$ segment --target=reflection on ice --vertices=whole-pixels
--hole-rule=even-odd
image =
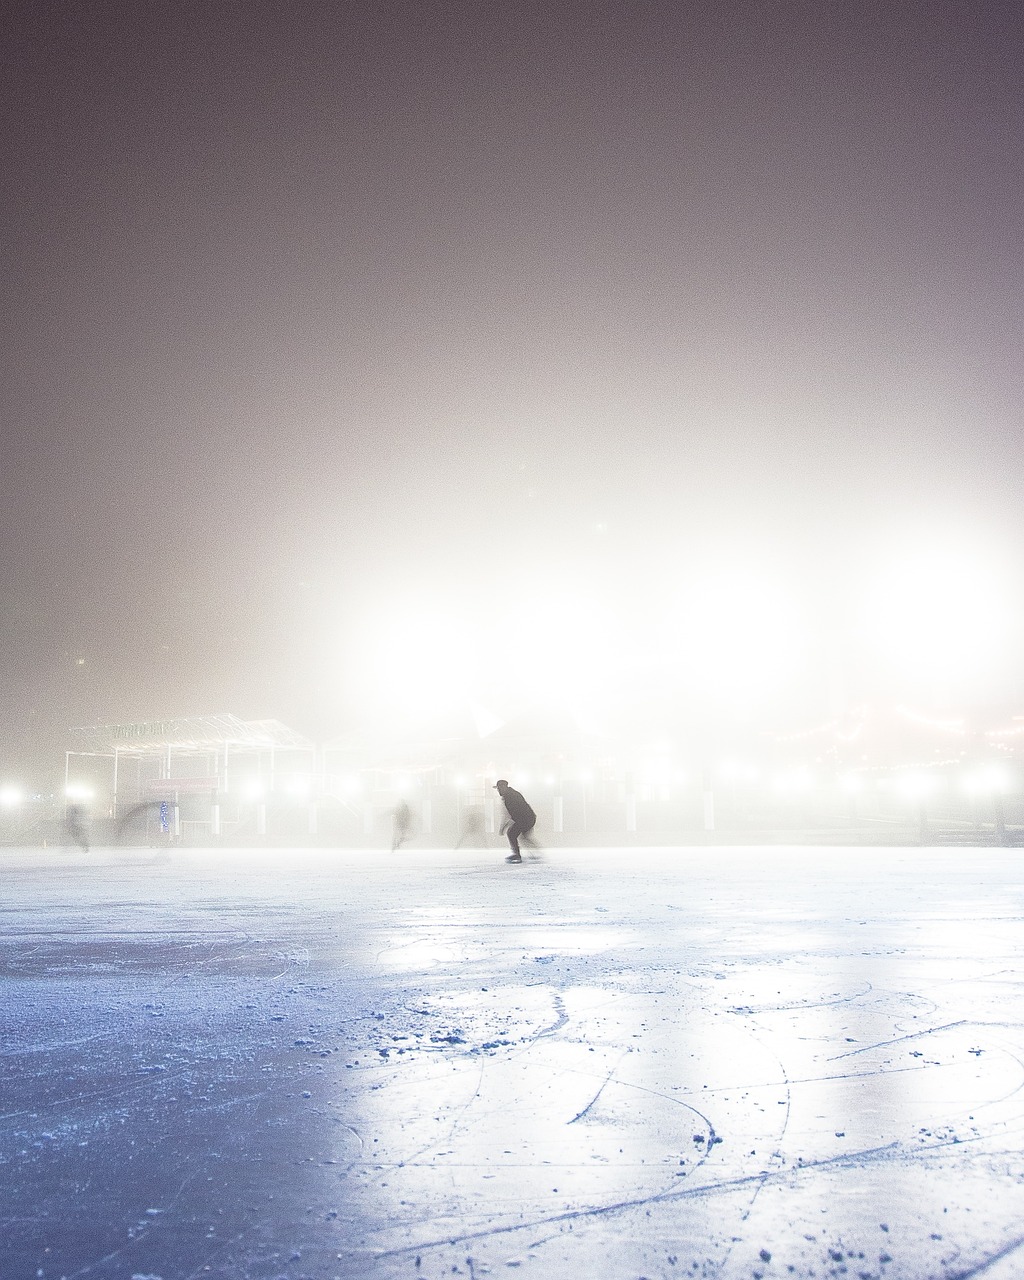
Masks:
[[[1024,1208],[1021,922],[1006,911],[1013,868],[986,853],[969,872],[948,853],[890,854],[711,850],[677,854],[634,852],[627,867],[613,856],[557,854],[512,876],[461,859],[297,856],[242,878],[231,858],[175,861],[142,870],[101,861],[53,880],[9,870],[0,961],[8,978],[1,1041],[8,1069],[0,1155],[9,1171],[4,1218],[18,1226],[0,1246],[0,1275],[315,1277],[483,1276],[512,1266],[539,1276],[882,1277],[953,1279],[1004,1255],[1011,1266]],[[965,959],[962,938],[984,936]]]

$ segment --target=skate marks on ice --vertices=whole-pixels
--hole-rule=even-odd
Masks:
[[[434,1191],[417,1195],[413,1189],[424,1176],[443,1179],[447,1187],[455,1186],[447,1237],[414,1228],[407,1216],[404,1228],[411,1237],[408,1244],[387,1246],[383,1238],[401,1219],[400,1214],[388,1213],[381,1232],[364,1236],[369,1252],[386,1245],[378,1260],[415,1253],[423,1261],[429,1252],[434,1262],[459,1266],[458,1244],[527,1234],[544,1223],[574,1223],[573,1257],[583,1250],[580,1227],[589,1219],[635,1216],[641,1207],[646,1218],[656,1203],[694,1201],[699,1197],[719,1199],[745,1187],[743,1209],[737,1209],[736,1226],[758,1222],[765,1196],[759,1202],[752,1192],[782,1184],[794,1200],[809,1193],[796,1184],[812,1185],[832,1176],[848,1184],[851,1174],[870,1184],[866,1171],[873,1163],[883,1167],[879,1185],[900,1175],[901,1163],[918,1158],[918,1148],[928,1143],[940,1148],[961,1135],[945,1133],[932,1116],[932,1106],[941,1107],[947,1100],[945,1086],[936,1087],[934,1099],[923,1093],[921,1115],[932,1124],[910,1128],[901,1111],[905,1097],[885,1077],[934,1069],[931,1062],[922,1063],[913,1057],[884,1062],[857,1072],[858,1077],[843,1095],[837,1084],[856,1073],[838,1071],[826,1062],[842,1031],[858,1030],[863,1048],[878,1023],[890,1033],[934,1012],[937,1002],[885,987],[856,973],[842,975],[842,982],[821,981],[837,968],[834,957],[813,956],[805,965],[772,953],[770,947],[756,960],[727,958],[711,972],[703,961],[685,970],[673,969],[672,948],[648,947],[646,955],[637,956],[635,936],[627,945],[629,963],[616,967],[603,947],[557,946],[571,940],[574,923],[551,920],[546,928],[553,934],[563,928],[562,938],[536,936],[533,954],[507,931],[503,945],[495,945],[501,973],[518,961],[518,976],[525,978],[531,966],[544,965],[543,973],[559,976],[550,996],[554,1020],[538,1008],[531,1016],[524,994],[503,986],[498,1008],[512,1007],[521,1034],[526,1024],[536,1027],[536,1033],[519,1035],[520,1045],[505,1027],[499,1039],[488,1042],[484,1037],[493,1029],[497,1016],[492,1012],[477,1033],[472,1032],[474,1011],[487,994],[447,999],[448,1025],[440,1037],[453,1057],[505,1050],[505,1062],[478,1064],[467,1074],[456,1060],[425,1084],[417,1085],[412,1072],[405,1075],[397,1106],[384,1108],[412,1115],[426,1100],[441,1134],[439,1142],[425,1141],[395,1153],[395,1158],[381,1169],[379,1188],[401,1186],[406,1194],[394,1193],[406,1209],[425,1200],[436,1208],[428,1217],[432,1227],[439,1216]],[[540,1059],[532,1045],[561,1018],[554,998],[559,995],[564,1009],[572,1010],[573,988],[584,989],[585,979],[602,979],[609,985],[597,986],[595,999],[608,1005],[639,1004],[653,991],[670,1009],[662,1020],[671,1024],[675,1037],[687,1030],[698,1045],[715,1044],[721,1054],[724,1042],[722,1019],[735,1019],[751,1044],[739,1044],[725,1055],[733,1063],[742,1062],[748,1070],[763,1061],[780,1064],[777,1071],[748,1074],[733,1082],[724,1081],[720,1063],[704,1063],[683,1101],[708,1119],[708,1133],[725,1140],[711,1146],[717,1166],[723,1162],[723,1145],[747,1136],[736,1117],[737,1091],[749,1097],[768,1088],[782,1087],[784,1096],[774,1101],[787,1121],[769,1154],[770,1162],[763,1168],[764,1149],[754,1145],[766,1137],[765,1116],[755,1114],[748,1126],[752,1133],[752,1146],[736,1141],[734,1149],[740,1168],[732,1177],[726,1168],[697,1191],[645,1186],[643,1196],[629,1198],[612,1194],[602,1201],[603,1188],[590,1186],[576,1197],[576,1204],[545,1215],[542,1204],[524,1211],[528,1193],[550,1170],[563,1175],[551,1183],[549,1200],[567,1195],[563,1182],[585,1183],[578,1170],[593,1166],[592,1151],[567,1162],[563,1143],[556,1137],[584,1111],[589,1122],[602,1113],[618,1087],[660,1093],[679,1103],[680,1073],[677,1066],[662,1089],[653,1089],[650,1080],[652,1072],[651,1045],[627,1044],[632,1053],[648,1050],[640,1081],[623,1077],[621,1052],[595,1065],[592,1057],[582,1066],[563,1060],[575,1040],[596,1055],[600,1038],[593,1026],[574,1031],[572,1023],[564,1024],[558,1061]],[[641,1152],[632,1162],[620,1140],[630,1121],[614,1118],[606,1121],[614,1144],[605,1157],[619,1184],[636,1191],[636,1180],[647,1178],[658,1157]],[[485,1138],[493,1116],[514,1111],[519,1131],[529,1119],[529,1152],[500,1146],[501,1133]],[[817,1244],[801,1243],[798,1254],[821,1254],[813,1264],[804,1257],[804,1265],[846,1266],[834,1260],[843,1232],[834,1230],[828,1240],[815,1234]],[[620,1050],[623,1041],[648,1040],[659,1010],[653,1008],[646,1024],[634,1008],[631,1026],[618,1025],[610,1040]],[[858,1143],[847,1112],[863,1105],[883,1116]],[[929,1231],[926,1237],[909,1244],[903,1236],[903,1257],[924,1257],[929,1250],[940,1251],[939,1233]],[[632,1118],[645,1133],[672,1134],[671,1127],[632,1108]],[[977,1072],[976,1044],[952,1046],[970,1071]],[[468,1207],[483,1200],[482,1224],[467,1232]],[[468,982],[473,978],[474,954],[468,947],[459,960]],[[881,1267],[894,1238],[887,1231],[872,1266]],[[731,1267],[732,1247],[723,1245],[724,1254],[706,1262],[708,1266]],[[866,1081],[879,1077],[882,1102],[865,1094]],[[760,973],[759,991],[739,990],[751,971]],[[693,1231],[693,1239],[705,1242],[716,1233],[711,1226]],[[875,965],[888,980],[889,949],[877,949],[884,962]],[[667,1234],[678,1243],[681,1232],[679,1221],[673,1215]],[[697,1013],[687,1006],[686,993],[699,992]],[[568,1080],[574,1074],[587,1088],[575,1093]],[[877,1234],[882,1230],[878,1224],[858,1225],[859,1231]],[[447,1108],[443,1103],[449,1089],[457,1091],[457,1100]],[[556,1158],[545,1150],[553,1136],[560,1151]],[[877,1198],[883,1207],[890,1203],[890,1192],[881,1190]],[[554,1097],[564,1098],[563,1106],[541,1108]],[[642,974],[639,989],[631,990],[631,975]],[[530,986],[538,994],[546,985],[533,978]],[[771,1040],[781,1037],[783,1052],[771,1048]],[[914,1034],[931,1035],[939,1028],[933,1025]],[[968,1095],[972,1100],[980,1097],[975,1083],[967,1082],[974,1092]],[[491,1195],[481,1194],[487,1183],[496,1184]],[[937,1183],[930,1191],[932,1201],[941,1194]],[[627,1229],[625,1234],[638,1249],[637,1237]],[[636,1230],[644,1235],[650,1223],[640,1223]],[[1001,1098],[1000,1086],[991,1091],[995,1102]],[[449,938],[458,933],[459,923],[452,923]],[[537,1068],[543,1066],[547,1079],[537,1077]],[[839,1042],[848,1044],[853,1037],[843,1034]],[[508,1189],[498,1196],[503,1176]],[[678,1044],[668,1046],[678,1060]],[[524,1064],[533,1067],[528,1077],[523,1074]],[[1011,1082],[1010,1094],[1019,1087],[1019,1081]],[[763,1101],[757,1104],[762,1114],[768,1109]],[[756,1174],[743,1171],[759,1164]],[[719,1025],[706,1021],[710,1012]],[[779,990],[769,989],[773,981],[779,984]],[[380,1090],[389,1090],[389,1082],[383,1082]],[[864,963],[858,954],[855,969]],[[415,1175],[401,1170],[420,1169]],[[707,1109],[710,1096],[715,1109]],[[523,1063],[528,1052],[533,1061]],[[813,1214],[809,1225],[817,1226]],[[621,1220],[615,1230],[622,1233]],[[680,1144],[673,1142],[677,1155]]]
[[[619,1005],[633,999],[632,1024],[619,1024],[610,1039],[617,1048],[625,1041],[643,1064],[639,1079],[630,1079],[621,1053],[595,1065],[567,1062],[575,1038],[589,1053],[601,1050],[596,1027],[565,1026],[557,1059],[529,1050],[531,1073],[517,1088],[512,1066],[524,1067],[521,1047],[500,1069],[477,1068],[468,1084],[453,1066],[448,1082],[465,1090],[441,1144],[420,1146],[411,1160],[455,1188],[445,1234],[392,1219],[364,1243],[376,1259],[418,1257],[422,1267],[465,1267],[464,1246],[479,1267],[534,1263],[553,1272],[589,1264],[596,1274],[675,1274],[682,1258],[705,1274],[837,1274],[967,1275],[1014,1247],[1022,1173],[1013,1135],[1020,1130],[1018,1029],[993,1019],[1010,1034],[981,1048],[979,1006],[958,1018],[949,972],[883,937],[858,937],[854,948],[830,935],[820,914],[806,927],[807,955],[800,955],[800,929],[776,949],[763,933],[758,953],[745,934],[731,956],[720,935],[695,956],[650,940],[662,923],[652,917],[650,935],[619,969],[559,953],[523,955],[519,972],[542,961],[559,971],[562,1003],[571,1009],[573,983],[603,977],[599,991]],[[650,1173],[680,1148],[678,1129],[635,1108],[616,1116],[615,1093],[659,1095],[698,1110],[718,1141],[682,1185],[660,1185]],[[607,1125],[609,1150],[566,1152],[565,1132],[580,1112]],[[488,1139],[485,1119],[513,1106],[519,1135],[530,1133],[530,1153]],[[632,1121],[655,1146],[633,1154],[620,1140]],[[861,1049],[855,1070],[839,1070],[830,1060],[840,1044]],[[688,1034],[699,1049],[684,1077],[679,1041]],[[593,1155],[606,1154],[610,1186],[595,1186]],[[968,990],[989,980],[982,967],[966,977],[959,959],[957,980]],[[654,1087],[659,1055],[675,1063],[661,1087]],[[657,1055],[658,999],[670,1037]],[[486,1206],[477,1225],[466,1210],[483,1198]],[[401,1160],[385,1177],[402,1179]],[[700,932],[699,917],[690,920],[689,936]],[[696,1013],[684,997],[697,990]],[[441,1097],[434,1083],[421,1096]],[[385,1242],[405,1230],[410,1240]],[[773,1102],[782,1121],[767,1118]],[[572,1076],[587,1089],[573,1094]],[[530,1201],[546,1180],[549,1192]],[[566,1181],[577,1192],[567,1204]]]
[[[69,1276],[376,1277],[529,1272],[545,1276],[801,1276],[994,1277],[1017,1261],[1024,1188],[1021,1043],[1017,923],[989,920],[969,962],[928,912],[903,904],[899,920],[836,907],[834,894],[793,914],[791,885],[773,903],[740,887],[723,902],[719,867],[680,880],[667,902],[662,866],[638,887],[635,862],[627,875],[605,870],[593,885],[576,875],[523,881],[509,894],[507,878],[437,879],[436,866],[383,880],[274,878],[263,887],[215,878],[200,892],[165,880],[153,897],[100,882],[61,941],[55,915],[21,904],[21,935],[4,939],[10,997],[3,1010],[5,1097],[0,1153],[6,1168],[0,1274]]]
[[[676,1028],[661,1027],[656,1004],[630,1032],[644,1043],[618,1055],[584,1019],[572,1019],[563,1044],[523,1048],[465,1079],[457,1069],[444,1073],[455,1119],[441,1106],[437,1079],[427,1091],[436,1102],[423,1127],[443,1126],[437,1142],[399,1153],[380,1176],[408,1206],[421,1198],[435,1207],[428,1230],[392,1219],[364,1241],[371,1257],[418,1256],[449,1270],[462,1246],[474,1246],[477,1262],[498,1266],[502,1249],[527,1249],[563,1268],[587,1256],[602,1275],[600,1259],[619,1249],[623,1264],[655,1270],[651,1236],[672,1242],[659,1261],[685,1256],[707,1274],[774,1274],[761,1257],[762,1249],[786,1264],[777,1274],[828,1274],[855,1261],[861,1274],[951,1275],[964,1250],[963,1228],[978,1260],[993,1256],[988,1230],[1005,1237],[1008,1203],[996,1212],[979,1242],[971,1218],[984,1203],[991,1161],[1014,1149],[977,1125],[941,1126],[934,1119],[949,1086],[893,1092],[872,1090],[865,1081],[843,1082],[799,1062],[793,1079],[784,1068],[746,1075],[694,1057],[682,1070]],[[769,1050],[744,1042],[746,1031],[727,1043],[716,1033],[729,1063],[771,1067]],[[989,1080],[989,1106],[996,1106],[1020,1086],[1001,1077]],[[510,1143],[501,1109],[515,1098],[517,1139]],[[916,1188],[902,1213],[892,1205],[893,1185]],[[953,1169],[964,1181],[959,1198],[948,1194]],[[917,1114],[902,1115],[901,1103],[916,1099]],[[876,1113],[873,1120],[854,1123],[858,1109]],[[700,1025],[690,1029],[698,1040],[715,1033]],[[578,1126],[588,1130],[582,1142],[571,1131]],[[482,1211],[475,1222],[467,1210],[476,1204]],[[753,1256],[744,1246],[758,1237]],[[1019,1111],[1003,1120],[1019,1124]],[[452,1205],[446,1220],[439,1205]],[[703,1076],[718,1083],[697,1086]]]

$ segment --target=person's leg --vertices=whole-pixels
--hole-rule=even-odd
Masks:
[[[518,823],[513,822],[508,826],[507,833],[508,840],[513,856],[521,856],[518,842],[522,829]]]

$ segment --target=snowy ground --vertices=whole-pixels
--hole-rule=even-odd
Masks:
[[[509,868],[498,851],[423,852],[225,851],[0,851],[3,1076],[0,1088],[0,1277],[170,1280],[523,1276],[635,1280],[639,1277],[1018,1277],[1024,1274],[1024,854],[1005,850],[694,849],[561,851]]]

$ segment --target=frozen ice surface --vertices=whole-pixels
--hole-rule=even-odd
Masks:
[[[197,851],[0,851],[3,1075],[0,1096],[0,1278],[14,1280],[419,1278],[505,1276],[622,1278],[969,1277],[1003,1280],[1024,1275],[1024,862],[1016,850],[761,849],[561,850],[515,868],[499,852]]]

